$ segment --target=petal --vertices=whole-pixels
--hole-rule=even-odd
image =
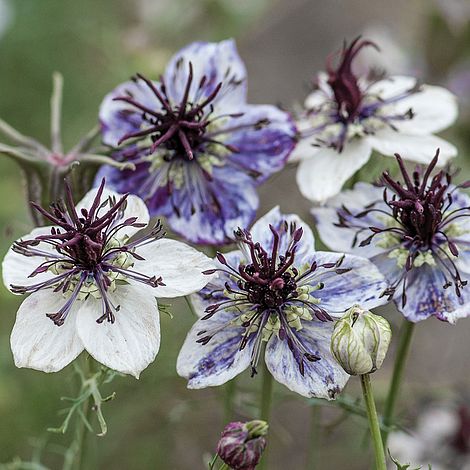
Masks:
[[[457,151],[456,147],[444,140],[433,135],[413,135],[405,134],[389,129],[384,129],[369,137],[367,139],[375,150],[385,155],[392,156],[396,153],[400,154],[405,159],[424,164],[429,164],[435,154],[437,149],[440,149],[439,165],[445,165],[449,159],[457,155]]]
[[[145,203],[140,197],[133,195],[128,195],[124,210],[119,218],[116,222],[118,223],[132,217],[137,217],[137,222],[143,224],[147,225],[150,220],[149,212]],[[79,214],[82,208],[89,210],[90,209],[97,194],[98,188],[94,188],[87,193],[77,205],[76,209]],[[121,228],[118,232],[118,237],[130,237],[140,231],[141,228],[128,226]],[[114,198],[117,202],[122,196],[122,195],[105,187],[101,196],[100,200],[102,203],[109,198]],[[109,204],[108,204],[97,211],[97,216],[105,214],[110,208]]]
[[[348,179],[368,161],[371,153],[371,148],[366,139],[357,139],[346,144],[341,154],[332,149],[322,149],[310,159],[301,162],[297,171],[297,183],[303,196],[312,201],[319,202],[323,201],[337,194]]]
[[[266,348],[265,358],[267,367],[275,379],[291,390],[305,397],[316,397],[331,400],[343,389],[349,377],[333,357],[330,351],[330,343],[334,322],[319,322],[303,322],[303,327],[296,335],[308,351],[322,358],[315,362],[304,361],[305,373],[301,375],[298,365],[286,341],[280,340],[278,336],[273,336],[269,341]]]
[[[443,286],[446,282],[441,272],[428,265],[418,268],[406,288],[407,302],[403,308],[401,298],[401,287],[398,288],[394,299],[398,309],[409,321],[416,322],[435,316],[439,319],[450,323],[454,323],[460,318],[464,318],[470,315],[470,310],[469,306],[470,298],[470,290],[466,286],[461,290],[462,296],[458,298],[452,286],[444,290]]]
[[[187,84],[189,73],[189,66],[191,62],[193,69],[193,80],[189,93],[190,101],[194,103],[202,101],[212,93],[218,84],[222,82],[222,87],[212,103],[215,110],[224,109],[224,113],[229,113],[234,109],[239,109],[240,105],[246,102],[246,69],[237,51],[235,41],[230,39],[217,43],[195,42],[185,47],[173,56],[166,68],[164,77],[167,93],[174,104],[181,102]],[[201,79],[206,76],[204,84],[200,89]]]
[[[393,123],[401,132],[409,134],[425,135],[441,131],[454,123],[458,115],[457,97],[443,87],[423,85],[420,91],[411,95],[408,97],[397,102],[394,106],[394,113],[400,114],[404,114],[411,108],[413,112],[413,118],[408,120],[401,120]]]
[[[220,245],[232,242],[234,230],[240,227],[246,227],[250,226],[255,216],[259,201],[251,178],[232,166],[227,165],[223,167],[214,167],[212,177],[210,181],[195,168],[189,168],[186,174],[186,179],[181,188],[173,190],[170,196],[166,195],[166,205],[160,208],[160,214],[165,215],[172,230],[188,241],[199,244],[210,245]],[[159,201],[155,198],[148,202],[151,208],[152,201]],[[162,201],[161,195],[158,200]]]
[[[251,232],[254,241],[259,242],[268,252],[272,250],[274,238],[269,226],[271,224],[280,235],[278,253],[283,254],[286,252],[289,243],[291,239],[289,232],[286,232],[282,226],[286,221],[288,225],[295,224],[296,228],[302,228],[303,232],[296,254],[296,260],[301,260],[310,255],[315,251],[314,244],[314,236],[312,231],[308,225],[299,217],[295,214],[282,214],[278,205],[258,220],[252,227]]]
[[[415,77],[395,75],[379,81],[371,85],[368,90],[369,94],[378,95],[382,100],[386,100],[406,93],[415,88],[417,81]]]
[[[273,106],[267,105],[248,105],[239,109],[244,115],[229,120],[224,124],[217,138],[236,148],[237,152],[230,154],[229,158],[234,166],[243,168],[249,174],[253,174],[258,184],[264,181],[272,174],[283,168],[290,153],[295,145],[294,138],[296,131],[294,123],[288,114]],[[238,131],[228,133],[224,136],[223,130],[228,129],[240,127]],[[256,126],[257,122],[261,124]]]
[[[384,277],[376,266],[367,259],[352,255],[345,255],[340,269],[351,269],[343,274],[338,274],[332,269],[317,268],[317,274],[311,277],[310,284],[315,285],[321,281],[324,285],[323,289],[313,292],[314,296],[320,299],[320,304],[329,314],[339,314],[356,304],[365,309],[370,309],[387,303],[387,299],[380,296],[387,287]],[[313,259],[319,264],[336,262],[344,254],[325,252],[316,252]]]
[[[77,334],[75,324],[75,318],[78,302],[76,302],[62,326],[56,326],[51,319],[46,316],[47,313],[55,313],[63,306],[66,300],[60,293],[55,293],[51,290],[44,290],[32,294],[24,300],[18,311],[16,321],[12,331],[10,341],[16,367],[25,367],[48,372],[55,372],[61,370],[75,359],[83,351],[83,345]]]
[[[196,389],[220,385],[228,381],[245,370],[250,365],[252,346],[252,342],[248,343],[242,351],[238,350],[244,331],[243,327],[229,325],[214,335],[206,345],[195,342],[202,337],[198,333],[202,331],[210,331],[224,326],[233,318],[233,314],[225,311],[220,311],[213,317],[207,320],[198,320],[188,334],[180,351],[177,361],[177,373],[188,380],[188,388]]]
[[[355,184],[354,189],[350,190],[345,190],[327,201],[324,206],[313,207],[311,211],[315,219],[317,229],[322,242],[333,251],[352,253],[359,256],[370,258],[384,250],[376,245],[380,240],[381,235],[377,235],[369,245],[363,247],[359,246],[360,242],[372,234],[368,229],[358,235],[356,244],[353,243],[358,229],[335,226],[339,222],[338,212],[344,206],[353,214],[361,213],[369,204],[377,201],[375,208],[384,210],[385,204],[383,200],[383,188],[360,182]],[[347,220],[353,220],[355,225],[380,227],[384,227],[384,215],[379,213],[371,212],[366,216],[359,219],[349,218],[345,211],[340,211]]]
[[[305,159],[314,158],[314,155],[323,150],[318,146],[317,136],[311,136],[309,137],[303,137],[299,138],[298,142],[289,156],[288,163],[296,163],[301,161]],[[302,130],[302,126],[308,128],[306,122],[308,121],[297,121],[297,126],[300,132]]]
[[[126,285],[119,285],[115,291],[109,294],[109,300],[116,306],[121,306],[115,315],[115,322],[110,324],[107,320],[98,325],[97,320],[101,315],[101,301],[91,297],[84,302],[77,313],[76,324],[77,330],[85,349],[99,362],[113,370],[139,378],[140,373],[154,360],[158,352],[160,344],[160,327],[158,306],[152,292],[147,286],[130,284]]]
[[[136,260],[133,270],[151,276],[161,277],[165,286],[160,286],[152,290],[155,297],[175,297],[184,296],[200,290],[210,281],[211,277],[202,273],[205,271],[214,268],[214,264],[211,259],[199,251],[179,241],[164,238],[148,244],[136,248],[137,255],[144,256],[145,260]]]
[[[7,289],[11,290],[11,285],[25,286],[29,286],[43,282],[55,276],[51,271],[40,273],[33,277],[29,277],[33,271],[37,269],[40,264],[46,261],[47,257],[35,256],[29,257],[17,253],[10,248],[7,253],[2,263],[3,282]],[[28,234],[16,241],[25,240],[30,240],[42,235],[50,234],[52,227],[39,227],[34,229]],[[36,248],[47,253],[56,254],[55,250],[48,244],[41,242]]]
[[[100,107],[99,114],[103,142],[107,145],[117,147],[120,139],[126,134],[140,130],[143,123],[142,115],[142,111],[131,105],[114,99],[121,97],[131,96],[134,100],[150,109],[157,111],[161,110],[161,104],[151,90],[142,80],[125,82],[106,95]],[[158,82],[154,84],[158,87]]]

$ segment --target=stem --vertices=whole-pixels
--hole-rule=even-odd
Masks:
[[[369,422],[369,426],[374,448],[376,466],[376,470],[386,470],[386,462],[384,450],[377,413],[372,390],[369,373],[361,376],[361,382],[364,400],[366,405],[367,413]]]
[[[234,378],[228,382],[225,387],[224,394],[225,394],[224,399],[224,422],[225,424],[231,421],[234,412],[233,401],[236,390],[236,378]]]
[[[320,410],[321,410],[319,405],[312,405],[310,412],[310,427],[309,444],[307,452],[307,463],[306,470],[313,470],[317,467],[319,444],[319,435],[318,430],[320,422]]]
[[[386,400],[383,421],[385,428],[382,433],[382,437],[385,448],[386,446],[390,427],[393,421],[395,407],[397,400],[404,372],[406,361],[410,347],[415,324],[406,320],[405,319],[400,331],[399,336],[399,340],[391,383]]]
[[[261,390],[260,409],[260,419],[261,419],[269,423],[271,405],[272,403],[273,379],[271,374],[268,369],[264,362],[263,373]],[[268,468],[267,464],[268,458],[268,453],[266,449],[258,467],[259,470],[263,470]]]

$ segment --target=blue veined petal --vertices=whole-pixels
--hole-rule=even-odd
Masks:
[[[141,81],[130,81],[117,86],[115,89],[105,96],[99,110],[99,117],[103,142],[107,145],[117,147],[120,139],[125,135],[129,133],[139,131],[144,123],[142,116],[142,111],[131,105],[120,101],[116,101],[115,98],[120,97],[131,97],[141,104],[155,111],[161,111],[161,104],[147,85]]]
[[[177,373],[188,380],[188,388],[202,388],[220,385],[231,379],[245,370],[250,364],[253,341],[249,341],[245,348],[241,352],[239,348],[244,328],[230,325],[226,326],[229,321],[234,318],[234,314],[226,311],[220,311],[213,317],[207,320],[198,320],[188,334],[177,359]],[[203,338],[204,334],[197,335],[201,331],[213,331],[221,328],[206,345],[195,342],[199,339]]]
[[[258,184],[264,181],[272,174],[282,169],[295,145],[294,138],[296,130],[294,123],[288,113],[282,111],[274,106],[266,105],[248,105],[239,109],[244,114],[237,118],[233,118],[224,123],[220,131],[220,138],[237,149],[237,152],[231,154],[229,158],[233,165],[241,168],[248,173],[254,176]],[[238,130],[225,134],[223,133],[224,129],[238,129]]]
[[[277,335],[272,336],[267,345],[265,356],[266,365],[275,379],[291,390],[307,397],[316,397],[332,400],[343,389],[349,377],[333,357],[330,351],[330,342],[334,323],[330,322],[310,321],[312,322],[303,322],[303,328],[295,333],[299,339],[310,353],[320,356],[321,360],[314,362],[304,361],[305,371],[303,376],[300,372],[299,366],[286,341],[281,340]]]
[[[331,249],[337,251],[352,253],[356,255],[369,258],[380,253],[385,250],[376,244],[383,238],[382,234],[377,235],[368,246],[359,247],[360,242],[370,236],[372,232],[367,228],[371,226],[385,228],[388,221],[392,221],[392,218],[380,212],[369,212],[365,217],[357,218],[348,215],[341,207],[345,206],[353,215],[364,211],[365,207],[376,201],[375,209],[383,210],[386,206],[383,200],[383,189],[363,182],[356,184],[352,190],[346,190],[326,202],[324,206],[313,207],[311,211],[315,219],[318,232],[323,243]],[[338,211],[339,209],[346,220],[366,229],[357,236],[357,243],[353,245],[355,236],[358,229],[339,227],[335,225],[339,222]]]
[[[212,244],[217,245],[231,243],[233,238],[233,232],[239,227],[246,227],[251,224],[255,216],[259,201],[251,178],[227,165],[223,167],[214,167],[211,180],[207,179],[201,172],[189,170],[187,165],[184,183],[180,189],[174,189],[172,193],[162,205],[160,214],[165,215],[172,230],[187,240],[199,244]],[[151,209],[154,198],[149,203]]]
[[[403,308],[401,301],[401,291],[398,287],[395,299],[396,305],[399,310],[409,321],[416,322],[435,316],[439,319],[451,323],[455,323],[457,319],[466,317],[470,315],[470,310],[469,306],[470,298],[470,289],[468,285],[461,289],[461,297],[457,297],[453,286],[446,289],[442,288],[446,281],[443,276],[442,272],[428,265],[425,265],[420,268],[412,271],[412,276],[406,288],[407,302]]]
[[[355,304],[367,309],[373,308],[386,303],[387,299],[381,296],[388,285],[378,268],[367,259],[352,255],[345,255],[340,269],[351,269],[341,274],[337,274],[334,269],[318,268],[312,276],[308,278],[310,284],[314,286],[321,282],[325,284],[323,288],[312,293],[315,297],[320,299],[320,306],[332,315],[342,313]],[[327,263],[334,263],[344,255],[339,253],[321,252],[316,252],[312,259],[319,265]]]
[[[296,266],[301,265],[304,258],[311,255],[315,250],[314,243],[314,236],[312,231],[306,223],[295,214],[282,214],[278,205],[262,217],[258,219],[251,229],[251,233],[254,241],[260,243],[266,251],[271,252],[273,245],[273,235],[269,227],[271,225],[281,234],[278,252],[280,254],[285,254],[288,244],[291,240],[290,233],[280,230],[285,221],[289,224],[294,223],[297,228],[303,228],[303,234],[298,246],[296,253]]]
[[[197,103],[202,101],[213,92],[219,83],[224,82],[213,103],[217,115],[219,111],[229,113],[243,105],[246,101],[246,69],[238,54],[234,40],[226,40],[218,43],[194,42],[182,49],[172,57],[164,73],[164,79],[167,92],[173,104],[180,102],[184,95],[189,73],[189,62],[193,68],[193,81],[189,93],[189,101]],[[206,77],[203,85],[200,89],[200,84],[204,75]]]

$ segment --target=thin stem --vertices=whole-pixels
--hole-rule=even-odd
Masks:
[[[370,375],[366,374],[361,376],[361,382],[364,400],[366,405],[370,431],[374,448],[376,467],[375,465],[376,470],[386,470],[386,462],[384,450],[377,413],[372,390],[371,386]]]
[[[234,398],[236,391],[236,378],[235,378],[226,383],[224,393],[224,422],[225,424],[231,421],[233,417],[234,411]]]
[[[318,430],[320,425],[320,413],[321,409],[319,405],[313,404],[310,411],[310,429],[308,445],[307,458],[307,463],[306,470],[315,470],[317,467],[318,458],[319,442],[319,434]]]
[[[390,427],[393,422],[394,412],[404,372],[406,361],[410,347],[415,324],[406,320],[405,319],[399,334],[399,340],[391,383],[387,396],[385,404],[385,408],[383,416],[383,423],[385,427],[382,433],[382,437],[385,448],[386,446]]]
[[[260,405],[260,419],[269,422],[271,406],[272,404],[273,380],[272,376],[267,367],[264,361],[263,373],[261,390]],[[259,470],[263,470],[268,468],[268,453],[266,450],[258,466]]]
[[[82,403],[82,416],[76,416],[76,422],[75,453],[75,470],[81,470],[84,466],[85,457],[87,428],[86,424],[89,420],[91,409],[91,395]],[[85,354],[83,354],[83,372],[87,377],[91,371],[91,364],[92,358],[87,358]]]
[[[51,99],[51,147],[53,152],[58,153],[62,153],[61,126],[62,101],[63,89],[63,78],[61,74],[57,72],[54,72],[53,77],[53,91]]]

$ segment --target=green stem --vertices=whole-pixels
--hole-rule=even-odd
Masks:
[[[386,470],[386,462],[384,450],[377,413],[372,390],[369,373],[361,376],[361,382],[364,400],[366,405],[370,431],[374,448],[376,466],[376,470]]]
[[[268,369],[264,362],[261,390],[260,409],[260,419],[261,419],[269,423],[270,413],[272,402],[273,383],[273,379],[271,374]],[[267,450],[265,450],[258,467],[259,470],[263,470],[268,468],[267,464],[268,458],[268,454]]]
[[[392,378],[389,390],[387,395],[383,417],[383,423],[385,427],[384,431],[382,433],[382,437],[384,445],[386,448],[389,431],[389,429],[393,422],[394,412],[404,372],[406,361],[410,347],[415,324],[406,320],[405,319],[399,334],[399,340]]]
[[[233,403],[236,390],[236,378],[234,378],[228,382],[225,387],[224,394],[225,394],[224,399],[224,423],[226,424],[231,421],[234,413],[234,408]]]
[[[311,406],[310,415],[310,428],[309,443],[307,453],[307,470],[314,470],[317,466],[318,458],[319,442],[319,433],[318,431],[320,423],[320,406],[315,404]]]

